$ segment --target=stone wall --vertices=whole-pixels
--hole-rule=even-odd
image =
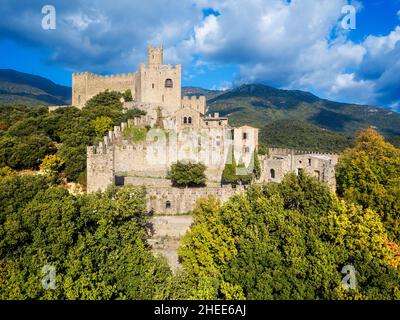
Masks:
[[[172,115],[180,108],[181,102],[181,65],[172,66],[172,65],[147,65],[141,64],[136,74],[135,97],[136,100],[142,103],[150,103],[159,105],[167,115]],[[167,80],[171,82],[171,86],[167,86]]]
[[[81,73],[72,73],[72,105],[80,108],[84,107],[86,102],[95,95],[106,90],[123,92],[129,89],[131,90],[133,98],[135,98],[135,84],[136,78],[135,73],[120,74],[108,75],[104,76],[86,72]]]
[[[151,187],[147,187],[148,209],[154,211],[155,214],[168,215],[188,213],[192,211],[197,200],[201,197],[214,196],[218,198],[223,202],[226,202],[232,195],[244,192],[244,188],[240,186],[233,188],[228,186],[226,187],[215,187],[193,188],[173,188]]]
[[[203,115],[205,114],[206,110],[206,100],[205,96],[202,96],[198,97],[194,96],[188,97],[190,96],[184,96],[182,99],[181,103],[181,107],[183,108],[185,107],[193,109],[199,112]]]
[[[262,171],[261,174],[260,182],[280,182],[287,173],[292,172],[297,174],[301,171],[315,177],[320,181],[326,183],[334,192],[336,188],[335,167],[338,161],[338,157],[336,154],[313,152],[309,152],[305,151],[279,148],[270,148],[269,151],[268,156],[260,156],[260,162]]]

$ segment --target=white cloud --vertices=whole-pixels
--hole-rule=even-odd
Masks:
[[[379,103],[394,105],[400,101],[400,87],[398,91],[395,83],[400,83],[400,25],[387,35],[381,36],[370,35],[362,43],[355,43],[349,40],[349,31],[340,28],[341,10],[348,0],[293,0],[289,2],[281,0],[250,0],[245,2],[241,0],[156,0],[147,2],[120,0],[117,5],[107,0],[78,0],[71,2],[54,0],[58,18],[57,31],[47,32],[40,28],[41,12],[41,1],[3,0],[0,13],[3,18],[0,22],[0,34],[18,38],[32,44],[44,46],[53,51],[52,60],[72,70],[81,70],[122,72],[135,69],[139,63],[145,61],[147,43],[164,45],[166,60],[170,63],[184,63],[184,77],[188,79],[225,65],[236,65],[239,71],[234,79],[218,80],[217,88],[245,82],[262,82],[279,87],[309,90],[328,98],[341,100],[348,99],[352,102]],[[204,8],[211,8],[221,14],[202,17]],[[351,1],[358,11],[363,10],[361,1]]]

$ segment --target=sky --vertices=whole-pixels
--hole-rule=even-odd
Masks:
[[[164,62],[174,64],[181,63],[183,68],[182,83],[186,86],[197,86],[210,89],[228,89],[245,83],[261,83],[279,88],[309,91],[323,98],[344,102],[375,105],[400,111],[400,0],[185,0],[78,0],[70,1],[48,0],[1,0],[0,11],[0,68],[8,68],[43,76],[60,84],[71,85],[71,72],[89,71],[103,74],[133,72],[146,58],[148,45],[162,45],[164,49]],[[55,9],[55,29],[44,29],[41,23],[49,17],[41,11],[44,5],[52,5]],[[345,5],[351,5],[355,10],[354,16],[350,17]],[[354,28],[345,28],[355,21]]]

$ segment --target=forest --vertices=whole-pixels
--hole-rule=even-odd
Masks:
[[[139,110],[123,112],[119,94],[108,92],[97,96],[83,109],[63,108],[50,113],[46,108],[31,108],[24,106],[3,106],[0,111],[0,299],[226,299],[319,300],[344,299],[355,300],[400,299],[400,150],[371,128],[360,131],[347,148],[341,152],[337,172],[337,193],[307,174],[287,175],[281,183],[253,184],[247,188],[245,193],[236,195],[223,204],[213,196],[199,200],[193,213],[194,223],[183,239],[178,252],[182,267],[176,274],[171,271],[165,258],[154,255],[148,242],[151,213],[146,211],[146,188],[129,186],[111,187],[106,192],[74,194],[65,189],[64,181],[85,182],[86,146],[95,142],[114,125],[141,114]],[[45,290],[42,285],[44,265],[55,267],[56,283],[54,290]],[[356,272],[356,287],[351,289],[342,287],[343,269],[351,265]],[[42,174],[33,174],[41,169]]]

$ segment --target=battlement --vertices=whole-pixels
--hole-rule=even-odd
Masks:
[[[136,117],[120,124],[120,126],[114,126],[113,130],[108,131],[108,132],[98,144],[94,146],[87,146],[87,153],[93,155],[102,155],[112,151],[112,148],[114,148],[117,141],[121,141],[123,137],[123,133],[126,128],[133,127],[144,127],[150,124],[150,117],[146,115],[142,116]],[[132,146],[124,146],[124,148],[132,148],[132,150],[146,150],[146,147],[142,147],[136,145]]]
[[[119,78],[123,79],[127,79],[131,78],[135,76],[135,72],[129,73],[116,74],[104,75],[97,74],[90,72],[80,72],[78,73],[74,73],[73,72],[72,77],[76,79],[78,78],[95,79],[119,79]]]
[[[270,156],[277,155],[281,156],[296,155],[307,155],[320,156],[324,156],[337,157],[337,154],[334,153],[310,151],[305,150],[301,150],[285,148],[269,148],[269,154]]]
[[[148,46],[148,65],[162,65],[163,63],[163,48],[161,47],[156,47]]]
[[[205,114],[206,110],[206,100],[205,96],[198,96],[200,97],[194,96],[184,96],[181,101],[181,107],[183,108],[187,107],[198,111],[203,114]]]
[[[181,64],[173,65],[169,64],[165,65],[153,64],[149,65],[141,64],[139,68],[140,72],[148,72],[154,70],[154,69],[166,72],[173,73],[180,73],[181,71]]]
[[[192,95],[194,96],[183,96],[182,99],[182,103],[187,102],[204,102],[206,101],[206,97],[204,96],[196,96]]]

